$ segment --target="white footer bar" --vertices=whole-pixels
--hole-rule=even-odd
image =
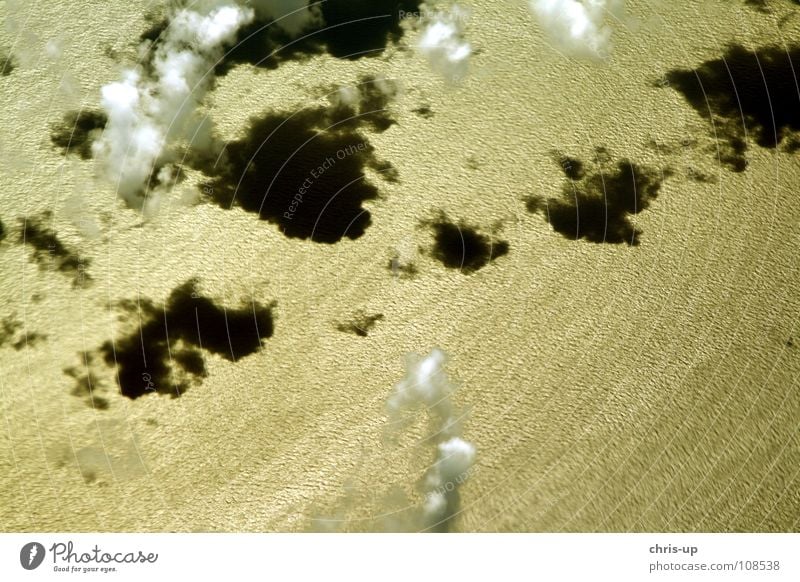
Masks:
[[[233,581],[243,580],[392,581],[464,580],[535,581],[583,580],[644,581],[660,582],[673,580],[800,581],[800,534],[348,534],[0,534],[0,580],[96,580],[121,581],[188,580],[190,575],[212,580],[224,576]]]

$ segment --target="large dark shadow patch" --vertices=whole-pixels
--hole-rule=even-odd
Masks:
[[[353,60],[380,55],[389,45],[397,43],[405,31],[400,24],[405,14],[419,13],[422,3],[418,0],[325,0],[321,2],[309,1],[321,15],[321,22],[294,36],[288,34],[275,20],[256,17],[252,23],[241,28],[234,43],[215,67],[215,75],[224,75],[238,64],[247,64],[263,68],[274,69],[284,62],[292,60],[301,60],[325,53],[341,59]],[[140,36],[140,40],[156,44],[169,25],[168,18],[156,21]]]
[[[207,373],[202,350],[234,362],[259,350],[264,339],[273,335],[273,305],[263,306],[255,302],[237,309],[227,309],[196,293],[197,281],[191,280],[172,291],[164,306],[157,306],[146,300],[137,304],[129,303],[123,305],[136,313],[138,325],[134,330],[115,341],[107,341],[98,349],[107,366],[116,366],[118,384],[123,395],[135,399],[151,391],[178,397],[191,385],[198,384]]]
[[[77,155],[82,159],[90,159],[92,155],[92,144],[94,140],[104,128],[107,122],[107,116],[103,112],[91,110],[81,110],[66,113],[62,121],[51,126],[51,142],[66,155],[71,153]]]
[[[619,161],[609,170],[603,170],[603,163],[596,162],[591,172],[586,169],[586,164],[575,159],[561,156],[561,168],[570,180],[563,187],[561,196],[556,198],[529,197],[526,202],[529,211],[535,213],[541,212],[554,230],[566,237],[577,240],[583,238],[590,242],[638,245],[641,231],[635,228],[629,218],[648,207],[651,201],[657,197],[664,177],[670,175],[669,171],[662,172],[624,160]]]
[[[325,26],[320,33],[320,38],[329,53],[336,57],[354,59],[379,54],[389,43],[398,41],[404,32],[400,25],[402,13],[419,12],[422,2],[406,0],[328,0],[321,5]]]
[[[800,148],[800,141],[796,133],[800,128],[800,93],[794,67],[796,62],[800,63],[800,45],[787,49],[779,46],[763,47],[754,52],[738,45],[729,46],[722,58],[704,62],[694,70],[672,70],[666,76],[666,84],[679,91],[699,114],[713,122],[716,136],[724,140],[719,152],[722,162],[733,171],[743,171],[746,167],[747,136],[751,136],[760,147],[775,148],[783,144],[790,151]]]
[[[509,242],[500,239],[493,234],[484,234],[478,226],[471,225],[463,221],[457,222],[451,221],[444,212],[440,212],[434,220],[423,221],[422,225],[430,228],[433,235],[433,245],[430,251],[431,256],[450,269],[457,269],[466,274],[472,273],[482,268],[497,258],[507,254],[509,250]]]
[[[54,269],[72,278],[73,287],[84,288],[93,282],[86,270],[90,264],[90,260],[80,256],[77,251],[61,241],[48,223],[52,221],[52,214],[49,210],[38,215],[19,219],[20,230],[19,235],[19,241],[33,248],[32,258],[43,270]]]
[[[322,243],[335,243],[346,237],[352,239],[360,237],[371,222],[371,215],[361,204],[379,196],[378,188],[363,174],[369,167],[388,180],[397,179],[392,165],[379,160],[361,128],[367,127],[380,133],[395,123],[386,111],[387,100],[392,96],[393,86],[384,81],[365,79],[358,89],[335,101],[332,106],[304,109],[294,113],[273,112],[252,120],[244,138],[227,144],[223,162],[213,167],[199,167],[213,178],[203,188],[212,201],[224,208],[238,206],[279,227],[288,237],[306,239]]]
[[[398,42],[404,33],[401,23],[403,13],[419,11],[421,2],[405,0],[326,0],[318,5],[324,23],[293,38],[271,21],[257,20],[240,30],[235,45],[228,52],[216,68],[217,75],[225,74],[232,66],[243,63],[270,69],[277,68],[283,61],[303,59],[326,52],[336,58],[353,60],[380,55],[390,44]],[[150,29],[147,33],[152,37],[154,30]]]

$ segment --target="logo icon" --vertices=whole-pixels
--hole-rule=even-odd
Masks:
[[[37,542],[30,542],[23,546],[20,552],[20,562],[23,568],[27,570],[33,570],[40,566],[45,557],[45,549],[43,545]]]

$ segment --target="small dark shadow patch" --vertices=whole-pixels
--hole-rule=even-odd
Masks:
[[[493,234],[485,234],[476,226],[468,224],[464,221],[456,222],[451,221],[444,212],[440,212],[435,219],[421,222],[422,226],[430,228],[433,234],[434,242],[430,252],[431,256],[450,269],[457,269],[466,274],[470,274],[482,268],[499,257],[506,255],[509,251],[509,242],[500,239]]]
[[[92,158],[92,144],[105,127],[108,120],[105,113],[93,110],[69,111],[61,121],[51,126],[51,142],[65,155],[74,154],[85,160]]]
[[[387,81],[365,78],[357,89],[356,102],[335,101],[330,107],[316,107],[292,113],[273,112],[252,120],[244,138],[227,144],[225,161],[212,168],[199,167],[213,178],[204,185],[204,191],[215,204],[227,209],[238,206],[279,227],[286,237],[308,239],[320,243],[336,243],[344,238],[355,239],[362,236],[371,222],[370,212],[362,207],[363,202],[379,198],[379,190],[364,173],[368,167],[389,181],[397,181],[396,171],[389,163],[378,159],[371,144],[361,130],[366,127],[378,132],[384,131],[394,123],[386,108],[392,94]]]
[[[486,163],[480,159],[480,157],[474,154],[470,154],[466,159],[466,163],[465,164],[468,169],[474,171],[480,170]]]
[[[387,267],[395,278],[404,279],[413,279],[418,273],[418,267],[411,261],[406,262],[402,261],[399,254],[395,253],[389,260]]]
[[[766,148],[777,148],[783,144],[791,150],[791,143],[800,129],[800,98],[794,63],[800,62],[800,46],[789,47],[767,46],[751,51],[739,45],[730,45],[721,58],[706,61],[694,70],[679,69],[670,71],[661,86],[669,86],[680,92],[690,105],[703,117],[713,122],[716,135],[725,141],[720,153],[722,163],[733,171],[740,172],[746,169],[747,136],[752,136],[757,145]]]
[[[199,384],[207,374],[202,350],[234,362],[259,350],[263,341],[273,335],[273,304],[264,306],[254,302],[237,309],[227,309],[216,304],[212,300],[197,293],[197,280],[191,280],[173,290],[164,305],[157,306],[147,300],[135,304],[128,302],[119,305],[128,310],[138,324],[134,330],[115,341],[107,341],[98,350],[105,364],[116,368],[118,385],[123,396],[134,399],[152,392],[178,397],[191,386]]]
[[[767,0],[744,0],[744,4],[751,7],[755,8],[761,12],[767,13],[769,12]]]
[[[0,76],[9,76],[17,67],[17,63],[16,58],[12,55],[4,51],[0,51]]]
[[[22,323],[13,315],[5,318],[0,322],[0,345],[5,345],[11,342],[17,336],[18,332],[22,327]]]
[[[23,334],[11,344],[14,349],[18,351],[27,347],[33,347],[47,340],[48,335],[33,331],[31,332],[23,332]]]
[[[717,177],[713,175],[705,173],[691,166],[686,168],[686,174],[687,178],[695,182],[700,183],[714,184],[718,182]]]
[[[583,162],[576,158],[568,156],[558,151],[552,152],[553,157],[557,162],[565,175],[572,180],[581,180],[585,175],[585,167]]]
[[[157,43],[161,38],[169,26],[169,19],[154,12],[151,12],[145,15],[145,20],[148,24],[148,28],[140,35],[140,41],[144,41],[152,43]]]
[[[21,243],[26,244],[33,248],[33,259],[44,270],[53,269],[72,277],[73,288],[84,288],[91,284],[93,278],[85,271],[90,264],[89,260],[80,256],[78,252],[63,243],[57,236],[54,230],[46,223],[52,221],[52,214],[49,210],[38,215],[19,219],[20,228],[19,239]]]
[[[748,6],[752,7],[756,9],[760,12],[767,13],[771,12],[768,1],[766,0],[744,0],[744,4]],[[789,0],[789,2],[800,6],[800,0]]]
[[[632,225],[630,217],[647,208],[652,200],[657,197],[663,178],[670,175],[670,170],[662,172],[624,160],[619,161],[611,171],[603,171],[604,157],[592,173],[583,173],[580,179],[572,179],[564,185],[560,197],[545,199],[539,196],[531,196],[526,201],[527,210],[532,213],[541,212],[556,232],[575,240],[583,238],[590,242],[638,245],[641,232]]]
[[[92,408],[100,410],[105,410],[109,408],[109,403],[108,399],[98,394],[99,389],[101,385],[98,378],[91,369],[94,364],[95,358],[90,352],[81,352],[79,355],[82,361],[82,366],[65,367],[62,372],[75,380],[75,384],[71,392],[71,395],[84,399],[85,403]]]
[[[435,114],[429,105],[424,105],[419,107],[412,110],[416,114],[425,119],[431,119]]]
[[[47,335],[34,331],[28,331],[20,320],[13,314],[0,320],[0,347],[10,346],[17,351],[27,347],[34,347],[47,339]]]
[[[374,328],[378,321],[384,318],[383,314],[366,314],[363,310],[359,310],[350,321],[337,323],[336,326],[337,331],[354,334],[360,337],[367,337],[370,330]]]

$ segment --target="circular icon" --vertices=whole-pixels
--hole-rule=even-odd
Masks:
[[[23,568],[27,570],[33,570],[40,566],[45,557],[45,549],[43,545],[37,542],[30,542],[23,546],[20,552],[20,562]]]

